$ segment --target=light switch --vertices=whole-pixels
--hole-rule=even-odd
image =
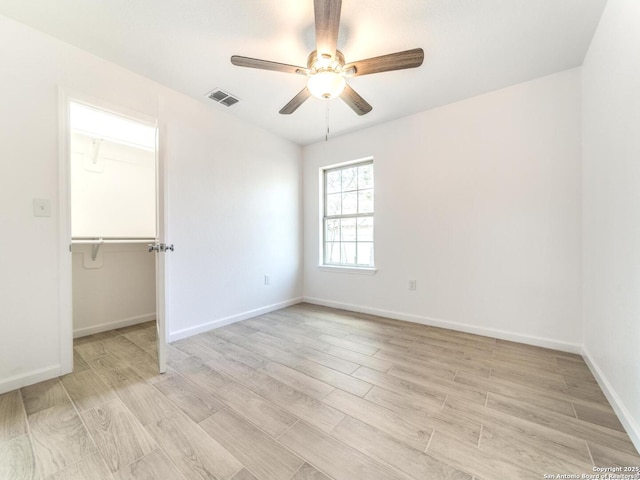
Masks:
[[[38,217],[51,217],[51,201],[48,199],[33,199],[33,216]]]

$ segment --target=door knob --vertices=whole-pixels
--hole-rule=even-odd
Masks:
[[[172,244],[166,245],[168,244],[160,243],[156,243],[154,244],[148,244],[148,251],[151,252],[159,252],[174,251],[174,245]]]

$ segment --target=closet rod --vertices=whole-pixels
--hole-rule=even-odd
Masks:
[[[106,238],[108,239],[101,238],[93,239],[72,239],[68,249],[71,251],[72,245],[84,244],[91,245],[91,255],[92,261],[96,260],[101,244],[136,244],[140,243],[151,244],[155,243],[156,239],[154,238]]]

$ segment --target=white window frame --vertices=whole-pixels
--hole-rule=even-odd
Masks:
[[[326,220],[333,219],[367,217],[375,218],[375,172],[374,175],[374,208],[372,213],[360,213],[352,214],[327,216],[327,175],[329,172],[363,165],[374,164],[373,157],[368,157],[339,164],[332,165],[321,168],[319,181],[320,185],[320,226],[320,234],[319,263],[318,268],[324,271],[344,273],[365,274],[374,274],[378,271],[375,265],[375,234],[372,242],[374,261],[374,265],[331,264],[325,262],[326,257],[325,253],[326,243]],[[374,233],[375,231],[375,220],[374,222]]]

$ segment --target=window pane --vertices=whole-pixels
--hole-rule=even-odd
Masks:
[[[339,193],[327,195],[326,208],[327,210],[326,215],[328,216],[341,215],[341,201],[342,195]]]
[[[356,265],[356,242],[349,242],[341,244],[342,260],[342,264],[349,265]]]
[[[341,219],[341,236],[340,240],[344,242],[345,241],[356,241],[356,218],[351,218],[347,219]]]
[[[357,237],[359,242],[366,241],[373,242],[373,217],[361,217],[357,219]]]
[[[325,221],[325,241],[329,242],[338,241],[340,240],[340,219],[330,219]]]
[[[339,170],[337,171],[326,172],[326,193],[335,193],[341,191],[341,173]]]
[[[373,194],[373,189],[361,191],[358,192],[358,213],[373,213],[374,209]]]
[[[357,247],[357,264],[365,266],[374,266],[373,249],[373,243],[365,242],[358,242]]]
[[[342,215],[353,214],[357,214],[357,192],[353,192],[351,193],[342,193]]]
[[[358,188],[360,189],[369,188],[373,188],[374,185],[373,180],[373,164],[358,167]]]
[[[357,267],[370,267],[374,265],[374,169],[372,163],[366,164],[354,164],[324,172],[324,202],[325,206],[323,227],[324,231],[323,254],[323,262],[328,265],[337,265]]]
[[[340,242],[325,242],[325,263],[330,264],[340,264]]]
[[[342,170],[342,192],[357,190],[358,171],[358,167],[353,167],[351,168],[347,168]]]

